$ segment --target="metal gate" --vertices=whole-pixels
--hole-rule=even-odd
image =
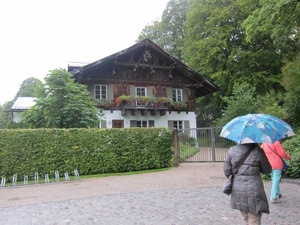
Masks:
[[[236,144],[229,140],[219,136],[222,128],[220,127],[207,127],[205,128],[179,129],[177,131],[177,137],[178,143],[177,143],[179,150],[179,162],[224,162],[229,148]]]

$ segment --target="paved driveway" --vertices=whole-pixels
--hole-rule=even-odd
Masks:
[[[62,183],[50,185],[41,185],[16,188],[0,188],[0,224],[26,224],[30,225],[53,224],[72,224],[135,225],[180,225],[217,224],[224,225],[241,224],[241,214],[236,210],[229,209],[229,197],[223,194],[221,190],[222,185],[225,181],[222,171],[222,163],[186,163],[166,171],[147,174],[89,179],[74,183]],[[281,204],[270,205],[271,214],[263,214],[263,224],[289,225],[299,224],[300,192],[299,183],[292,183],[284,180],[281,186],[283,196]],[[268,195],[270,188],[270,182],[266,182],[265,187]]]

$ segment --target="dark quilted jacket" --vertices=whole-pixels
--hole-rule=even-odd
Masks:
[[[232,174],[233,168],[237,166],[243,157],[247,152],[249,148],[253,149],[250,154],[234,176],[233,185],[231,196],[230,204],[233,209],[236,209],[244,212],[248,212],[256,214],[265,213],[269,213],[269,206],[267,197],[265,192],[263,183],[261,179],[261,174],[271,174],[271,166],[263,150],[256,144],[239,144],[230,148],[226,159],[224,165],[224,173],[227,178]]]

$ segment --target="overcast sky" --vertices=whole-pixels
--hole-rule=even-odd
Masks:
[[[85,62],[90,63],[115,53],[129,47],[134,44],[142,30],[149,23],[160,18],[169,0],[74,0],[8,0],[0,2],[0,27],[1,31],[0,40],[0,63],[1,67],[0,94],[0,104],[13,99],[23,81],[27,78],[34,77],[44,81],[44,77],[52,70],[56,68],[63,68],[67,69],[68,62]]]

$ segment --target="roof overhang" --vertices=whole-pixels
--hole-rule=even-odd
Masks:
[[[190,87],[195,88],[196,93],[196,97],[200,97],[211,94],[215,92],[219,91],[219,87],[216,85],[207,77],[198,73],[189,67],[166,52],[150,40],[147,38],[127,48],[116,53],[101,59],[89,64],[80,66],[74,67],[69,66],[68,71],[72,73],[77,81],[86,76],[86,77],[94,71],[106,65],[118,63],[118,57],[138,50],[141,48],[151,49],[159,53],[165,57],[165,58],[173,68],[169,65],[168,68],[173,74],[177,72],[183,74],[188,77],[191,81],[191,83],[186,85],[186,87]],[[146,65],[140,65],[143,66],[148,66]]]

